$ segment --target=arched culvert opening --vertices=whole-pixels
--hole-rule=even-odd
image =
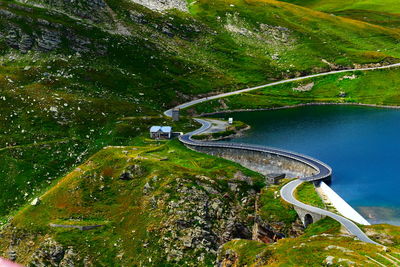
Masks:
[[[311,224],[313,223],[313,219],[311,215],[310,214],[306,214],[304,218],[304,226],[306,227]]]

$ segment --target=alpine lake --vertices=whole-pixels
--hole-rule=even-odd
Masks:
[[[256,144],[279,148],[305,154],[323,161],[332,167],[333,173],[331,186],[335,191],[372,224],[387,223],[400,226],[400,110],[358,106],[332,105],[308,106],[276,110],[243,112],[214,115],[213,117],[227,119],[231,117],[246,123],[252,127],[242,136],[228,141],[235,142]]]

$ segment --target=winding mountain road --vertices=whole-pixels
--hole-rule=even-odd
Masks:
[[[216,99],[224,98],[230,96],[235,95],[268,87],[271,87],[276,85],[283,84],[295,81],[298,81],[310,78],[325,76],[341,73],[360,71],[365,71],[383,69],[387,69],[391,68],[400,67],[400,63],[388,65],[384,66],[353,69],[349,69],[333,71],[316,74],[293,78],[270,83],[254,87],[247,88],[230,92],[220,94],[208,97],[193,100],[179,105],[174,108],[183,109],[201,103]],[[170,109],[166,111],[163,113],[170,118],[172,115],[172,109]]]
[[[186,145],[193,146],[240,149],[254,151],[264,152],[289,158],[306,164],[316,171],[310,176],[291,181],[281,188],[281,197],[287,202],[309,212],[330,217],[336,220],[352,234],[360,240],[372,244],[381,245],[370,239],[355,223],[348,219],[335,213],[302,203],[295,198],[294,193],[297,187],[305,181],[316,181],[326,179],[332,175],[332,169],[326,164],[316,159],[297,153],[270,147],[260,146],[248,144],[208,142],[193,140],[192,136],[202,133],[212,126],[209,121],[197,118],[195,120],[201,124],[200,128],[191,132],[180,136],[179,140]],[[208,97],[194,100],[177,106],[175,108],[183,109],[191,106],[211,100],[222,98],[255,90],[289,82],[302,80],[310,78],[348,72],[363,71],[400,67],[400,63],[390,65],[377,67],[353,69],[334,71],[311,75],[275,82],[268,84],[244,89]],[[164,112],[167,117],[172,117],[172,108]]]
[[[348,219],[342,216],[332,212],[305,204],[299,201],[294,197],[294,193],[297,187],[304,182],[301,178],[288,183],[282,187],[280,192],[283,199],[287,202],[304,210],[306,210],[312,213],[320,214],[331,218],[337,221],[346,228],[348,232],[357,237],[361,241],[377,245],[381,245],[380,244],[370,239],[355,223]]]

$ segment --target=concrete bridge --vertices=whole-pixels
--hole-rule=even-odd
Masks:
[[[301,207],[295,206],[294,207],[294,208],[298,215],[304,226],[304,227],[308,227],[311,224],[318,221],[319,220],[325,218],[326,216],[317,213],[313,213],[308,210],[300,208]]]

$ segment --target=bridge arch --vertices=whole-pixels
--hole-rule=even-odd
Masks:
[[[318,221],[325,217],[324,215],[316,213],[311,212],[305,209],[300,208],[296,206],[294,206],[294,208],[296,211],[304,227],[307,228],[309,225]]]
[[[314,222],[312,215],[311,215],[307,213],[304,217],[304,226],[307,227]]]

